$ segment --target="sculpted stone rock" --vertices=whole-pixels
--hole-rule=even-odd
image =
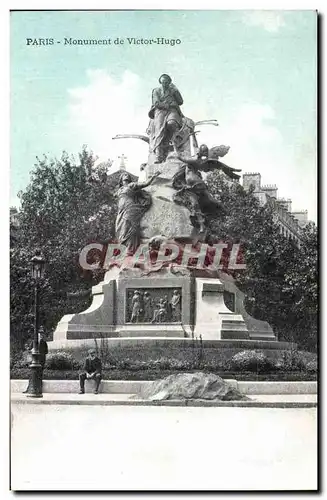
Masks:
[[[168,400],[175,399],[180,400],[189,399],[222,400],[220,401],[235,400],[249,400],[243,395],[220,377],[211,373],[195,372],[197,373],[181,373],[171,375],[162,380],[156,381],[141,390],[141,395],[144,399],[155,400]]]
[[[159,234],[168,239],[181,238],[192,238],[196,231],[190,220],[190,213],[186,206],[178,205],[174,202],[175,191],[171,185],[171,180],[168,181],[159,177],[156,185],[151,186],[146,190],[151,194],[152,200],[151,207],[143,215],[141,221],[141,232],[142,238],[150,239]]]

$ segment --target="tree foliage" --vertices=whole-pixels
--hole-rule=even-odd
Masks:
[[[87,244],[94,241],[104,243],[113,237],[113,231],[116,207],[114,196],[115,182],[105,173],[110,164],[101,164],[95,167],[96,157],[84,147],[77,159],[64,152],[60,159],[53,159],[45,156],[38,160],[31,175],[31,180],[25,191],[20,193],[21,207],[19,215],[19,225],[11,228],[11,337],[13,345],[21,347],[27,338],[31,336],[33,329],[33,284],[30,276],[29,261],[37,249],[41,249],[47,263],[46,276],[42,282],[41,299],[41,319],[47,331],[51,332],[63,314],[83,310],[88,304],[91,296],[86,292],[104,276],[102,271],[83,271],[78,262],[81,249]]]

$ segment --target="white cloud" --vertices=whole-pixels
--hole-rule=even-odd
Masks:
[[[278,32],[281,27],[285,26],[285,20],[283,14],[279,11],[258,10],[254,10],[245,13],[243,17],[243,22],[250,26],[258,26],[263,28],[267,31],[273,33]]]
[[[202,127],[198,139],[199,142],[205,142],[210,147],[220,144],[225,144],[231,146],[230,151],[224,161],[229,161],[237,168],[242,168],[243,172],[249,170],[251,171],[256,170],[264,171],[268,174],[267,166],[283,157],[283,163],[285,163],[285,158],[282,135],[275,125],[274,120],[275,114],[273,109],[268,105],[264,105],[257,103],[245,103],[234,115],[230,116],[227,123],[221,123],[218,128],[210,127]]]
[[[140,164],[147,160],[147,144],[139,140],[111,140],[114,135],[128,133],[145,134],[147,123],[148,101],[142,97],[143,87],[139,76],[129,71],[124,72],[120,81],[115,81],[106,70],[99,69],[86,71],[89,80],[86,86],[70,89],[69,120],[68,126],[71,133],[78,137],[79,144],[85,143],[94,151],[99,158],[99,162],[109,158],[115,160],[113,169],[119,165],[118,156],[124,153],[127,158],[127,163],[129,170],[138,173]]]

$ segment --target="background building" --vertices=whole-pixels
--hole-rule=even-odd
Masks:
[[[296,211],[292,212],[292,199],[278,198],[278,189],[277,185],[261,185],[261,173],[245,173],[243,176],[243,186],[245,190],[249,190],[252,185],[254,189],[253,195],[258,199],[259,203],[263,206],[267,203],[271,204],[274,208],[275,214],[275,219],[279,226],[281,234],[289,238],[294,241],[299,245],[301,241],[301,236],[302,228],[306,226],[309,223],[307,210]]]

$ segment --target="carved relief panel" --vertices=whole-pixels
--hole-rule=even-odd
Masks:
[[[182,295],[181,288],[141,288],[137,289],[126,289],[126,298],[125,321],[128,323],[146,323],[150,324],[167,323],[180,323],[182,311]]]

